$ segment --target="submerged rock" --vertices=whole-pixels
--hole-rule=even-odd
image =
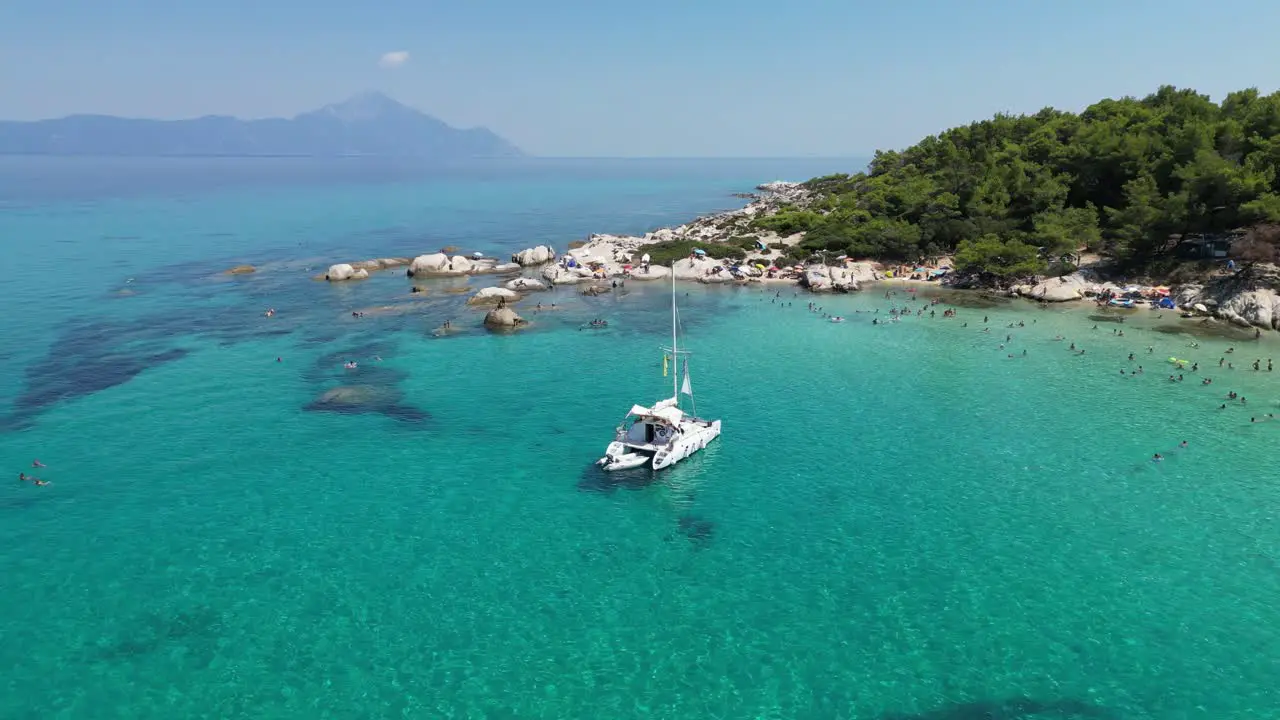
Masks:
[[[236,266],[225,271],[224,274],[233,275],[250,274],[256,272],[256,268],[252,265],[245,264]]]
[[[305,406],[304,410],[312,412],[328,412],[348,414],[374,413],[409,422],[419,422],[429,418],[427,413],[402,403],[400,391],[391,388],[367,385],[347,385],[333,388],[326,391]]]

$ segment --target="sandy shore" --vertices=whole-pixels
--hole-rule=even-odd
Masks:
[[[887,266],[877,262],[840,257],[796,266],[786,259],[791,248],[803,239],[802,233],[785,236],[757,230],[752,221],[774,214],[782,207],[806,207],[818,198],[800,183],[777,182],[759,186],[745,207],[701,217],[678,227],[663,228],[638,236],[596,234],[561,251],[546,245],[519,251],[504,263],[495,258],[451,256],[442,252],[412,258],[387,258],[334,265],[321,278],[331,281],[361,280],[382,269],[405,267],[413,278],[482,275],[535,277],[548,286],[585,285],[587,294],[618,281],[660,281],[674,276],[676,281],[709,284],[743,284],[793,285],[810,292],[856,292],[870,285],[936,287],[960,290],[970,289],[953,283],[949,273],[939,280],[900,276],[902,271],[916,266]],[[1020,297],[1044,303],[1094,303],[1098,297],[1132,298],[1141,305],[1167,296],[1179,314],[1215,318],[1243,327],[1280,328],[1280,268],[1265,266],[1263,279],[1240,284],[1230,275],[1171,288],[1108,281],[1093,264],[1061,277],[1041,278],[1003,290],[979,287],[974,290]],[[695,251],[665,267],[647,262],[646,247],[669,242],[687,243]],[[924,273],[950,269],[945,258],[936,267],[923,267]],[[538,288],[506,288],[523,292]]]

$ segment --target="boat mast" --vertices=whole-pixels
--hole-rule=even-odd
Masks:
[[[679,367],[679,354],[677,342],[677,321],[676,298],[675,271],[675,264],[673,261],[672,266],[672,295],[671,299],[672,313],[672,359],[675,366],[672,373],[673,383],[673,397],[676,401],[675,406],[679,407],[679,383],[681,375]]]

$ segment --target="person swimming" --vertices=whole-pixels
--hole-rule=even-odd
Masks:
[[[1179,448],[1184,449],[1188,448],[1188,442],[1184,440],[1179,444]]]
[[[47,466],[39,460],[35,458],[32,462],[32,468],[44,468]]]
[[[1159,462],[1163,460],[1163,456],[1158,453],[1154,453],[1152,459],[1153,462]]]

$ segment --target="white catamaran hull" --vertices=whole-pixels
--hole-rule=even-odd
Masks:
[[[672,466],[703,449],[721,434],[721,420],[708,422],[694,421],[682,423],[679,431],[672,440],[662,445],[638,445],[616,440],[608,446],[605,456],[596,462],[606,471],[617,471],[637,468],[647,465],[654,470],[661,470]]]
[[[649,407],[633,405],[616,432],[614,440],[608,445],[605,455],[595,463],[607,471],[617,471],[649,466],[655,471],[665,469],[674,465],[703,449],[721,434],[721,420],[705,420],[684,411],[680,406],[680,395],[693,396],[687,359],[683,367],[683,384],[679,373],[681,356],[688,356],[688,351],[680,352],[678,344],[678,315],[676,305],[674,273],[672,279],[672,342],[670,348],[664,348],[663,373],[667,376],[669,360],[675,360],[676,372],[672,374],[672,396]]]

